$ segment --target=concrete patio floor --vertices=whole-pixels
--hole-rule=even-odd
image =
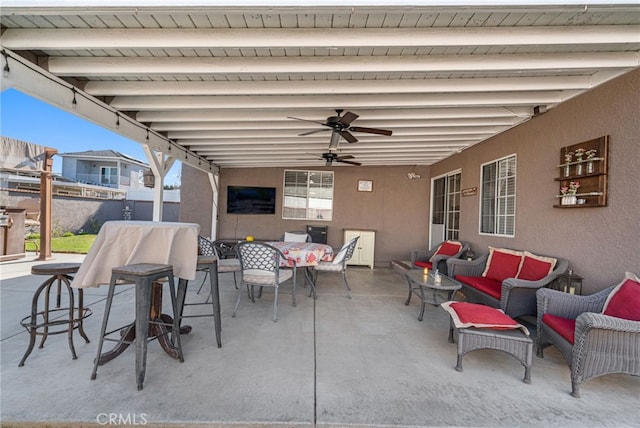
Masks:
[[[582,387],[582,399],[570,397],[569,368],[555,348],[547,348],[544,360],[533,356],[532,385],[523,384],[524,367],[514,358],[498,351],[480,350],[464,356],[464,372],[455,372],[456,346],[448,342],[449,316],[439,307],[427,306],[423,322],[418,321],[419,304],[417,298],[405,307],[407,287],[402,277],[388,268],[349,267],[348,275],[354,299],[346,299],[340,275],[320,274],[317,301],[306,297],[306,290],[299,287],[297,308],[291,307],[291,296],[282,292],[279,299],[279,321],[271,321],[273,294],[267,292],[254,304],[244,295],[236,318],[230,317],[237,294],[230,274],[221,275],[222,349],[216,348],[212,317],[187,320],[194,330],[183,338],[184,364],[170,358],[154,340],[149,346],[144,390],[136,391],[133,348],[98,369],[97,380],[90,380],[107,287],[85,289],[85,304],[94,311],[84,324],[91,343],[86,344],[76,331],[74,339],[78,360],[72,360],[65,335],[50,336],[42,350],[36,347],[22,368],[17,366],[28,344],[28,335],[18,322],[29,313],[32,294],[44,278],[30,275],[30,266],[39,263],[31,253],[25,259],[0,263],[1,342],[0,419],[2,426],[89,426],[120,425],[173,426],[390,427],[435,426],[513,427],[637,427],[640,420],[640,378],[626,375],[609,375],[587,381]],[[123,323],[133,320],[133,294],[131,286],[121,286],[109,319]],[[207,293],[195,294],[200,282],[195,280],[189,288],[188,302],[203,301]],[[56,254],[48,263],[82,260],[83,256]]]

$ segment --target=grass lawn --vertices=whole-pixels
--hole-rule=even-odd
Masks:
[[[83,234],[81,235],[76,235],[65,237],[56,237],[52,238],[51,247],[51,252],[66,253],[70,253],[87,254],[97,235],[93,234]],[[26,251],[35,251],[40,244],[39,238],[37,239],[30,239],[25,241],[25,247]]]

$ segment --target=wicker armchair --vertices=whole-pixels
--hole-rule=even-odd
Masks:
[[[579,398],[579,388],[581,383],[592,378],[606,374],[621,373],[640,376],[640,322],[627,320],[601,314],[605,301],[615,287],[611,287],[586,297],[564,293],[556,290],[543,288],[537,291],[537,356],[543,359],[543,348],[553,344],[564,357],[571,369],[572,396]],[[545,314],[549,314],[575,321],[574,343],[572,343],[543,321]]]
[[[526,315],[536,316],[536,291],[549,284],[559,275],[568,269],[568,260],[561,258],[556,258],[556,263],[552,272],[543,278],[535,281],[515,278],[508,278],[502,281],[500,297],[497,298],[475,288],[456,278],[457,276],[480,277],[485,269],[489,254],[485,254],[471,261],[462,259],[451,258],[447,259],[448,276],[459,280],[463,287],[463,292],[469,302],[479,303],[503,310],[506,314],[514,318]]]
[[[460,249],[455,255],[438,254],[434,255],[436,252],[444,242],[437,245],[433,248],[429,250],[420,249],[412,250],[411,253],[411,266],[415,268],[422,268],[426,267],[430,269],[438,269],[441,273],[446,275],[448,274],[447,261],[448,258],[461,258],[470,247],[468,243],[461,241],[452,241],[454,242],[458,242],[462,245]]]

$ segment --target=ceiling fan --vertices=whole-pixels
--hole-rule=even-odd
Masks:
[[[363,165],[359,162],[357,162],[349,159],[354,159],[354,156],[350,155],[339,155],[333,152],[329,148],[329,151],[321,154],[320,156],[314,154],[308,153],[314,156],[321,160],[324,160],[326,166],[331,166],[334,161],[336,162],[348,164],[356,166],[359,166]]]
[[[382,135],[388,136],[392,136],[392,131],[383,129],[363,127],[354,126],[350,126],[353,121],[360,116],[356,114],[348,111],[341,115],[344,109],[336,109],[336,116],[331,116],[327,118],[326,122],[321,122],[293,117],[287,117],[290,119],[305,121],[319,124],[329,129],[315,129],[298,135],[304,136],[331,130],[332,132],[329,150],[333,150],[337,149],[340,137],[342,137],[349,143],[354,143],[358,141],[350,132],[359,132]]]

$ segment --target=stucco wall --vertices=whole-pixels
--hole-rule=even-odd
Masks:
[[[240,239],[248,235],[264,239],[278,239],[286,230],[304,230],[307,224],[328,226],[328,245],[339,246],[343,244],[343,228],[356,229],[360,228],[376,230],[375,260],[377,265],[387,265],[391,259],[408,259],[410,249],[426,247],[428,232],[429,166],[360,167],[340,166],[334,168],[334,209],[332,221],[282,220],[282,192],[284,168],[242,168],[222,169],[220,176],[220,188],[218,237]],[[180,221],[200,223],[203,233],[210,234],[209,217],[211,210],[211,193],[206,175],[183,164],[182,177],[182,204]],[[276,215],[239,215],[226,213],[226,189],[228,185],[268,186],[277,188]],[[357,192],[357,183],[359,179],[373,180],[373,192]],[[406,173],[412,171],[422,175],[421,179],[409,180]],[[327,170],[323,165],[316,168],[297,168],[311,170]],[[186,189],[200,189],[194,192]]]
[[[335,167],[334,221],[329,222],[329,244],[336,246],[342,243],[342,228],[377,229],[376,262],[380,267],[395,258],[406,259],[411,249],[424,246],[428,238],[430,177],[462,169],[462,188],[479,187],[481,164],[512,154],[517,154],[516,234],[514,238],[498,238],[479,235],[478,229],[479,194],[461,198],[461,239],[471,242],[475,252],[486,252],[488,245],[520,249],[567,258],[572,269],[585,278],[583,291],[589,293],[619,282],[626,270],[640,272],[640,218],[637,213],[637,194],[640,187],[640,141],[640,70],[636,70],[565,103],[525,123],[434,165],[415,169],[423,178],[409,181],[405,175],[415,167]],[[558,168],[560,148],[596,138],[609,134],[609,195],[607,207],[575,209],[553,209],[558,191]],[[221,173],[219,238],[240,238],[248,234],[268,238],[278,237],[285,230],[305,228],[307,221],[285,221],[281,219],[281,200],[275,216],[226,216],[226,185],[276,186],[281,197],[283,168],[261,168],[257,169],[225,169]],[[181,221],[199,222],[208,231],[211,196],[206,175],[183,165]],[[365,193],[356,191],[357,178],[374,180],[374,193]]]

